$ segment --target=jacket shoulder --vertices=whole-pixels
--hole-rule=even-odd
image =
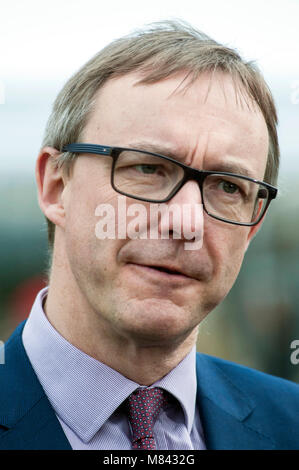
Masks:
[[[0,391],[0,425],[10,427],[22,417],[23,413],[32,407],[44,395],[43,390],[33,370],[22,343],[22,333],[25,322],[22,322],[15,330],[10,337],[5,343],[3,347],[4,351],[2,355],[4,358],[3,364],[0,365],[0,380],[1,384]]]
[[[262,394],[269,393],[273,399],[277,398],[281,398],[281,393],[289,395],[299,402],[299,384],[289,380],[266,373],[234,362],[213,356],[201,353],[197,353],[197,367],[200,367],[201,364],[205,364],[227,376],[234,384],[242,389],[246,390],[246,393]]]
[[[25,322],[22,322],[16,329],[8,340],[4,345],[4,360],[0,367],[0,449],[11,450],[27,449],[30,450],[53,449],[69,449],[71,448],[59,423],[54,412],[32,367],[23,345],[22,340],[22,333]]]
[[[235,410],[240,403],[246,404],[243,415],[239,411],[239,419],[248,427],[255,428],[258,432],[268,436],[275,442],[277,449],[299,449],[298,417],[299,401],[299,387],[297,383],[226,360],[205,354],[197,353],[197,373],[199,394],[221,405],[224,403],[227,410]]]

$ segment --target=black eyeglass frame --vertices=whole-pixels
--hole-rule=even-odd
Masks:
[[[266,213],[271,201],[276,198],[278,192],[277,188],[270,184],[245,176],[233,173],[226,172],[199,170],[184,164],[170,157],[147,151],[138,149],[123,147],[115,147],[92,144],[84,143],[72,143],[62,147],[62,152],[95,154],[96,155],[102,155],[112,157],[113,161],[111,171],[111,187],[117,192],[128,197],[132,197],[133,199],[140,200],[147,202],[160,203],[168,202],[183,186],[188,180],[195,180],[198,184],[200,189],[203,207],[205,211],[209,216],[227,223],[244,226],[252,226],[257,225]],[[122,151],[133,151],[158,157],[171,162],[177,165],[183,169],[184,175],[182,179],[168,196],[168,197],[162,200],[154,200],[131,195],[116,188],[114,184],[114,169],[118,158]],[[203,183],[206,177],[213,174],[218,175],[231,176],[236,177],[262,185],[268,190],[268,195],[266,204],[264,208],[263,212],[255,222],[247,223],[235,222],[217,216],[210,213],[205,206],[203,191]]]

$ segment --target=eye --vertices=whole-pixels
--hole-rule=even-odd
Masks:
[[[221,181],[219,184],[220,189],[221,189],[225,192],[229,194],[233,194],[239,191],[239,187],[235,184],[229,181]]]
[[[138,165],[135,165],[134,168],[141,173],[146,174],[154,174],[158,168],[158,166],[157,165],[149,164],[142,164]]]

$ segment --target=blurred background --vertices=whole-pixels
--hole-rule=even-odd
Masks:
[[[246,255],[238,280],[224,302],[210,314],[200,327],[198,350],[264,371],[299,383],[299,366],[291,363],[291,342],[299,337],[299,154],[299,0],[208,0],[154,0],[147,2],[112,0],[108,2],[89,0],[38,1],[34,0],[2,0],[0,22],[0,313],[0,340],[5,341],[19,322],[27,317],[37,292],[45,285],[44,273],[47,266],[47,235],[46,224],[37,202],[34,169],[46,122],[54,99],[67,79],[92,56],[112,40],[152,21],[178,18],[189,22],[217,40],[236,49],[247,59],[256,61],[271,89],[278,109],[281,162],[278,199],[271,206],[261,232],[253,241]]]

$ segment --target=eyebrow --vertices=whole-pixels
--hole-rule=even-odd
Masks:
[[[137,142],[133,142],[129,144],[130,147],[141,150],[147,151],[169,157],[182,162],[183,164],[183,158],[179,156],[175,149],[170,146],[161,144],[152,144],[148,142],[139,141]]]
[[[232,173],[244,176],[254,179],[258,179],[249,169],[241,164],[222,161],[216,166],[215,165],[207,170],[210,171],[221,172],[225,172]]]
[[[172,148],[170,146],[158,144],[152,144],[148,142],[139,141],[137,142],[133,142],[129,144],[130,148],[135,149],[147,151],[155,153],[172,158],[180,162],[184,163],[184,159]],[[254,179],[259,179],[248,168],[237,162],[222,161],[214,164],[210,167],[205,169],[205,171],[225,172],[240,175]]]

